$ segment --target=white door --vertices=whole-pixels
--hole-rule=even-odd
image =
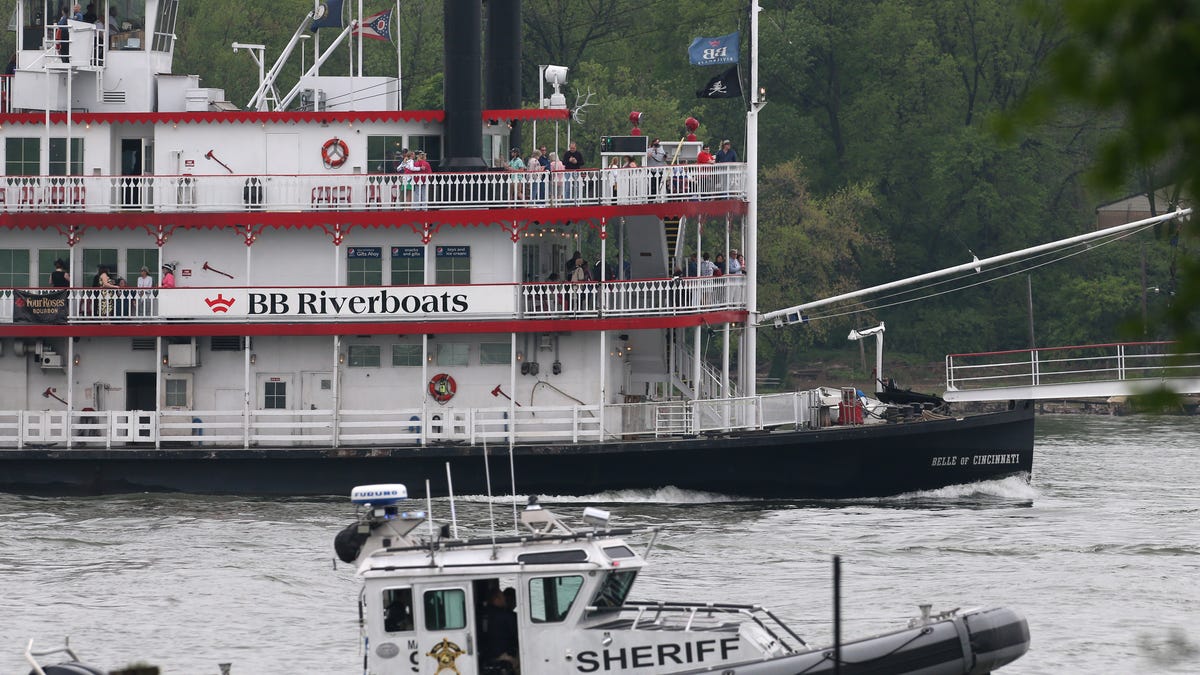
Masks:
[[[424,585],[414,588],[415,595],[418,642],[417,656],[421,675],[434,675],[458,672],[464,675],[475,675],[478,671],[477,637],[475,633],[475,621],[470,583],[450,583]]]
[[[301,410],[332,410],[334,406],[333,373],[326,371],[315,372],[311,371],[301,372]]]
[[[266,140],[263,173],[272,173],[271,167],[301,167],[300,172],[312,171],[305,169],[310,163],[301,163],[300,154],[299,135],[295,133],[267,133]],[[319,158],[319,147],[313,151],[313,156]],[[272,191],[278,193],[280,187],[275,187],[274,190],[268,189],[268,197]],[[271,178],[267,176],[266,181],[271,182]]]
[[[251,424],[251,443],[261,445],[278,445],[282,443],[290,443],[296,428],[296,419],[293,411],[297,401],[292,374],[279,374],[259,373],[257,377],[256,390],[256,397]]]

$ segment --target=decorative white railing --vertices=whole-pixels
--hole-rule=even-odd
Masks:
[[[1006,400],[1012,398],[1043,398],[1107,396],[1129,393],[1141,385],[1142,390],[1161,383],[1178,392],[1195,391],[1200,381],[1200,353],[1175,353],[1176,342],[1134,342],[947,355],[946,360],[946,400]]]
[[[746,280],[741,274],[715,277],[568,283],[559,282],[465,286],[313,287],[242,287],[153,289],[121,288],[114,289],[80,288],[66,289],[66,322],[85,323],[184,321],[229,323],[352,321],[400,321],[508,319],[591,318],[622,316],[663,316],[744,308]],[[15,296],[40,296],[62,292],[45,289],[0,289],[0,323],[14,323]],[[421,302],[430,296],[446,296],[463,298],[463,304],[452,311],[428,312]]]
[[[93,176],[7,176],[0,178],[0,212],[88,212],[107,213],[127,211],[179,212],[304,211],[423,210],[615,205],[702,199],[745,199],[746,166],[740,162],[711,165],[681,165],[672,167],[544,172],[511,172],[498,170],[478,173],[388,174]]]
[[[765,428],[818,428],[820,398],[808,391],[755,397],[691,401],[670,401],[606,405],[603,430],[600,424],[600,405],[463,408],[443,407],[418,407],[387,410],[260,410],[131,411],[49,410],[0,411],[0,450],[39,447],[86,448],[140,447],[318,447],[417,446],[447,442],[475,444],[515,442],[591,443],[647,436],[693,435],[709,431],[759,430]]]

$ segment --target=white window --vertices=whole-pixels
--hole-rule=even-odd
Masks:
[[[437,346],[437,366],[467,366],[469,355],[469,345],[464,343],[439,343]]]

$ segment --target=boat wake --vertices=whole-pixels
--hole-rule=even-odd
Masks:
[[[1042,495],[1024,477],[1012,476],[1002,479],[947,486],[931,490],[913,492],[870,500],[880,503],[889,503],[903,505],[912,502],[924,503],[945,501],[956,502],[974,500],[991,503],[999,501],[1008,502],[1030,502]]]
[[[670,486],[659,488],[647,489],[611,490],[583,496],[573,495],[538,495],[539,500],[556,504],[589,503],[617,504],[624,503],[689,504],[701,504],[758,501],[749,498],[717,493],[682,489]],[[486,503],[489,499],[486,495],[455,496],[460,501]],[[491,501],[498,503],[509,503],[515,498],[511,495],[493,495]],[[517,495],[516,499],[523,504],[528,500],[526,495]]]

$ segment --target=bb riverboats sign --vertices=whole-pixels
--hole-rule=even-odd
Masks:
[[[164,318],[197,318],[218,319],[251,318],[262,320],[299,318],[361,320],[451,319],[516,315],[516,299],[512,285],[489,286],[401,287],[298,287],[254,289],[220,288],[179,288],[161,292],[159,296],[159,315]]]

